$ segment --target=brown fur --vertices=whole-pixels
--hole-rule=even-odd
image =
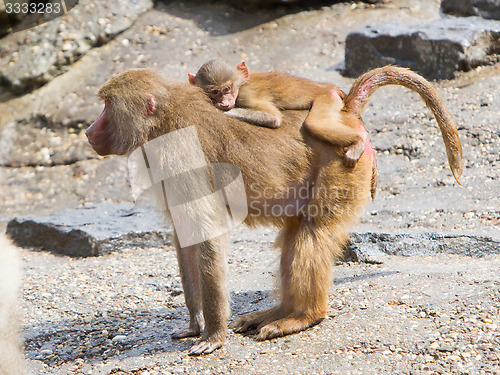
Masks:
[[[278,226],[281,230],[275,245],[281,249],[281,301],[275,308],[243,315],[232,324],[236,331],[243,332],[255,327],[261,340],[285,335],[302,330],[321,321],[327,312],[327,297],[331,282],[331,268],[334,258],[340,255],[348,237],[346,228],[353,223],[369,197],[373,175],[373,153],[365,151],[353,169],[342,165],[343,149],[327,146],[300,128],[307,116],[324,116],[335,125],[358,127],[364,126],[356,111],[350,112],[350,105],[367,90],[371,93],[371,79],[367,85],[354,82],[359,94],[352,91],[345,102],[345,110],[331,110],[325,114],[324,109],[313,106],[309,114],[303,111],[284,111],[283,126],[275,130],[253,126],[230,117],[213,107],[203,91],[198,87],[166,81],[152,70],[133,70],[116,76],[99,90],[99,96],[107,104],[104,113],[87,131],[89,141],[100,154],[124,154],[131,151],[137,144],[186,126],[195,125],[207,161],[214,163],[230,163],[240,167],[247,192],[249,214],[245,222],[249,225],[261,224]],[[201,341],[191,348],[190,354],[197,355],[212,352],[224,343],[228,312],[228,300],[225,285],[224,238],[218,238],[184,249],[178,249],[178,258],[187,303],[191,319],[190,328],[175,334],[177,338],[201,335]],[[266,204],[281,208],[296,204],[299,208],[292,212],[270,215],[264,211]],[[143,103],[135,107],[129,103],[146,102],[152,94],[158,105],[152,115],[146,116]],[[443,130],[444,138],[455,138],[456,130],[450,125]],[[387,67],[378,74],[397,74],[398,68]],[[450,148],[449,152],[458,160],[457,148]],[[308,192],[307,196],[294,194],[301,188]],[[122,111],[119,121],[111,115]]]

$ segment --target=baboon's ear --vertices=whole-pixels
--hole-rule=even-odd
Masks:
[[[246,79],[250,78],[249,77],[249,72],[247,67],[244,61],[243,61],[237,65],[237,70],[241,72]]]
[[[190,84],[192,85],[196,85],[196,75],[190,74],[188,74],[188,79]]]

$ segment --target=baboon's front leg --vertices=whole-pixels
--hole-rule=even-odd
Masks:
[[[189,311],[190,317],[189,327],[174,333],[172,336],[175,340],[188,337],[193,337],[201,335],[205,325],[203,316],[202,305],[200,280],[199,269],[199,245],[195,245],[183,248],[180,248],[178,241],[176,239],[177,256],[184,293],[185,301]]]
[[[225,263],[225,248],[226,236],[213,240],[205,241],[199,245],[199,270],[203,313],[205,324],[201,340],[190,349],[189,354],[194,355],[208,354],[221,347],[224,342],[226,337],[227,321],[229,313],[228,298],[225,283],[226,264]]]

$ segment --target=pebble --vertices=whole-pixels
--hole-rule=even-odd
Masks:
[[[452,352],[456,349],[452,346],[447,344],[442,344],[438,346],[438,350],[444,352]]]
[[[113,336],[112,342],[121,343],[123,343],[127,341],[127,336],[125,335],[118,335],[114,337]]]
[[[434,342],[429,345],[429,349],[436,350],[440,347],[440,344],[438,342]]]

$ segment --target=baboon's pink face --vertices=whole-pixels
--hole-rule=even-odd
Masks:
[[[231,84],[231,85],[224,86],[220,89],[214,89],[207,93],[212,101],[215,107],[224,111],[227,111],[231,109],[235,106],[239,90]]]

